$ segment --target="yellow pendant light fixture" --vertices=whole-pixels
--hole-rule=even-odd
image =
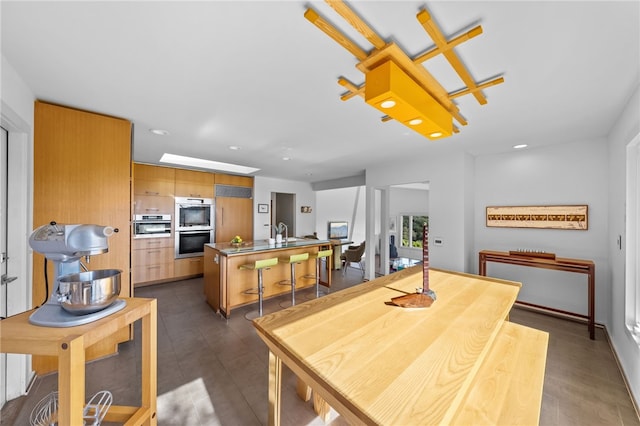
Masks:
[[[479,84],[474,81],[454,50],[455,46],[482,33],[482,28],[478,26],[448,42],[427,11],[423,8],[417,15],[418,20],[435,44],[434,48],[414,58],[409,57],[399,46],[392,42],[387,43],[377,34],[342,0],[325,0],[330,6],[374,46],[369,52],[362,49],[348,37],[333,26],[312,9],[308,8],[303,16],[350,52],[360,61],[356,66],[365,76],[365,83],[359,86],[342,77],[337,81],[349,91],[341,96],[342,101],[359,95],[369,104],[383,113],[382,121],[396,120],[429,139],[434,140],[450,136],[460,131],[453,123],[453,118],[461,125],[466,125],[467,122],[452,99],[471,93],[481,105],[487,104],[482,89],[505,82],[501,76]],[[466,86],[449,94],[442,86],[426,69],[422,63],[440,54],[443,55]]]

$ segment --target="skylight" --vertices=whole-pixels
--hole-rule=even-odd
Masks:
[[[161,163],[168,163],[186,166],[222,171],[243,174],[249,174],[257,171],[261,169],[228,163],[214,161],[191,157],[176,155],[174,154],[164,153],[160,160]]]

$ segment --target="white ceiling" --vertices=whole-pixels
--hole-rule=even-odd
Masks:
[[[525,143],[532,147],[606,137],[640,79],[640,3],[636,1],[569,1],[565,2],[485,1],[353,1],[349,5],[386,40],[394,40],[412,57],[434,46],[415,15],[425,5],[448,39],[481,23],[484,33],[456,48],[477,83],[502,74],[506,83],[484,90],[489,103],[481,107],[470,95],[455,100],[468,123],[453,137],[431,142],[396,122],[381,123],[380,114],[358,97],[345,102],[338,98],[345,90],[335,82],[340,75],[360,85],[365,78],[355,67],[357,59],[302,16],[308,4],[368,51],[373,47],[324,2],[285,1],[107,2],[5,1],[0,2],[2,53],[40,100],[125,118],[134,122],[134,161],[157,163],[164,152],[261,168],[255,175],[314,182],[361,174],[368,167],[396,160],[438,155],[447,150],[464,150],[474,155],[509,151],[514,144]],[[463,87],[441,57],[424,63],[450,93]],[[151,128],[168,129],[168,137],[149,134]],[[229,145],[240,146],[240,151],[228,150]]]

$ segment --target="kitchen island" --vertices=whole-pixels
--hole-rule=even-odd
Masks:
[[[268,240],[258,240],[239,244],[223,243],[205,244],[204,261],[204,287],[207,303],[217,312],[228,318],[233,308],[248,304],[258,302],[258,296],[257,291],[251,291],[258,288],[258,280],[256,271],[240,269],[241,265],[253,263],[258,260],[273,258],[282,258],[303,253],[309,253],[309,260],[296,265],[296,289],[306,288],[315,285],[315,278],[305,278],[305,276],[315,276],[315,261],[313,257],[318,251],[331,247],[331,242],[327,240],[322,240],[298,238],[290,238],[285,242],[278,244],[269,244]],[[291,278],[290,266],[287,262],[278,264],[263,272],[263,295],[265,299],[291,292],[291,286],[278,283]],[[330,270],[327,269],[327,280],[320,283],[327,287],[331,287]],[[325,265],[331,266],[330,258]]]

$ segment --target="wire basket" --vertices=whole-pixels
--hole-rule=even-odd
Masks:
[[[53,391],[38,402],[31,412],[30,417],[30,426],[58,426],[58,391]],[[99,426],[107,413],[113,401],[113,395],[107,390],[97,392],[89,401],[85,406],[83,410],[83,425],[88,426]]]

